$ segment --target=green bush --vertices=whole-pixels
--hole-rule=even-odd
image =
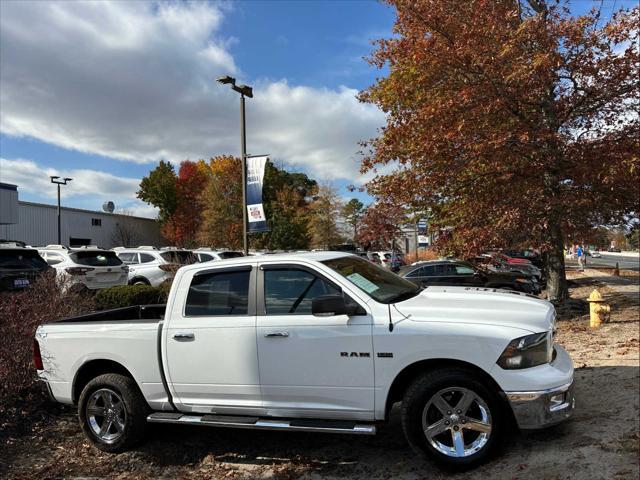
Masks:
[[[95,301],[98,309],[102,310],[129,306],[149,304],[161,304],[166,303],[169,289],[161,287],[154,287],[146,285],[122,285],[99,290],[96,294]]]

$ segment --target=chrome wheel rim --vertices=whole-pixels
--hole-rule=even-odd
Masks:
[[[126,410],[122,399],[119,394],[112,390],[107,388],[103,388],[94,392],[89,399],[86,406],[86,417],[93,434],[101,441],[108,444],[114,443],[123,435],[126,422]]]
[[[492,421],[489,409],[485,401],[473,391],[462,387],[453,387],[439,390],[429,401],[424,408],[422,416],[422,426],[426,439],[433,448],[444,455],[457,458],[470,456],[481,450],[489,440],[492,428]]]

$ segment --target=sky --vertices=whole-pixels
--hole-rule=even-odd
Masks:
[[[176,164],[185,159],[196,160],[222,154],[239,154],[239,96],[213,79],[228,74],[254,87],[254,99],[247,99],[247,150],[249,154],[269,154],[274,161],[290,170],[305,172],[317,180],[332,182],[342,197],[358,196],[367,201],[366,194],[349,193],[347,185],[360,186],[370,178],[359,175],[359,142],[374,137],[386,118],[375,106],[358,102],[355,95],[385,73],[368,65],[364,58],[372,51],[371,40],[391,36],[395,12],[384,4],[366,0],[297,1],[175,2],[122,1],[118,2],[57,2],[5,0],[0,2],[0,182],[18,184],[20,200],[55,203],[56,188],[49,181],[50,174],[74,178],[62,191],[63,205],[98,210],[105,200],[115,201],[116,208],[139,216],[155,217],[155,209],[135,198],[139,182],[162,158]],[[613,9],[634,4],[624,0],[604,0],[602,17],[608,17]],[[600,2],[574,0],[570,6],[575,13],[582,13]]]

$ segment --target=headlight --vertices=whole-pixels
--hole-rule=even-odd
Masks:
[[[553,352],[551,334],[550,332],[544,332],[517,338],[511,341],[499,358],[497,364],[504,369],[519,369],[528,368],[547,363],[551,361]]]

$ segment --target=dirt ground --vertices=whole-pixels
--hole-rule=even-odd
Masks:
[[[24,435],[5,438],[0,446],[0,478],[207,478],[402,479],[614,479],[625,480],[639,478],[640,430],[639,420],[640,398],[639,338],[638,277],[631,275],[618,280],[603,272],[589,271],[584,273],[572,273],[571,297],[584,300],[596,285],[612,305],[611,321],[596,331],[588,328],[588,315],[576,310],[563,311],[558,326],[558,342],[566,347],[574,360],[577,404],[574,418],[569,422],[545,431],[515,435],[507,441],[503,451],[496,459],[474,471],[452,475],[415,456],[403,438],[396,408],[389,423],[380,428],[377,436],[368,437],[187,427],[153,426],[145,443],[133,451],[118,455],[105,454],[91,447],[81,432],[72,409],[49,406],[38,414],[42,417]]]

